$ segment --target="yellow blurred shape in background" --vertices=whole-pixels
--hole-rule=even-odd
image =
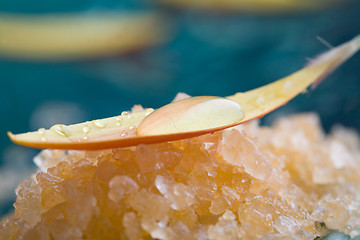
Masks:
[[[162,26],[161,17],[154,13],[143,12],[113,13],[89,14],[67,14],[45,15],[0,15],[0,55],[15,58],[57,60],[75,59],[100,56],[98,55],[104,55],[129,52],[164,41],[165,37]]]
[[[335,0],[329,0],[325,1],[321,0],[159,0],[161,3],[178,7],[196,8],[212,10],[229,11],[261,12],[282,12],[302,10],[318,9],[329,4],[341,1]]]

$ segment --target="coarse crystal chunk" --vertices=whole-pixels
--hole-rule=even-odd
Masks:
[[[0,225],[0,239],[49,240],[82,239],[118,239],[211,240],[226,239],[230,240],[245,239],[314,239],[324,236],[332,230],[339,230],[354,237],[360,233],[360,137],[355,131],[336,126],[328,135],[322,131],[318,116],[314,114],[302,114],[279,119],[272,127],[259,126],[259,122],[255,121],[222,131],[190,139],[124,148],[110,149],[98,151],[74,151],[44,150],[35,159],[39,171],[29,179],[22,182],[16,190],[15,213],[3,219]],[[138,106],[137,111],[147,111]]]

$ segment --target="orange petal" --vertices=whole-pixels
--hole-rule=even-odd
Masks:
[[[228,101],[218,97],[194,97],[171,103],[151,113],[152,109],[141,112],[135,112],[115,117],[67,126],[61,125],[54,126],[48,130],[42,129],[38,131],[15,135],[11,133],[7,133],[12,141],[21,145],[37,148],[72,149],[77,150],[90,150],[111,148],[132,146],[140,144],[147,144],[170,141],[193,137],[217,131],[243,123],[255,118],[258,118],[286,103],[304,90],[313,83],[319,81],[332,71],[340,64],[359,50],[360,46],[360,36],[350,41],[321,55],[308,66],[289,76],[267,85],[244,93],[240,93],[227,97]],[[220,105],[229,109],[217,116],[222,111]],[[235,106],[232,101],[237,102],[241,108]],[[236,113],[230,117],[228,115],[231,111]],[[221,103],[218,105],[211,105],[217,101]],[[170,128],[173,123],[176,128]],[[194,118],[198,123],[193,124]],[[212,124],[211,119],[216,119]],[[179,125],[182,129],[176,129]],[[214,110],[213,115],[210,110]],[[245,116],[241,117],[242,112]]]

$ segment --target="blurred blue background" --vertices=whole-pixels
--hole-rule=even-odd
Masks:
[[[7,130],[16,133],[32,131],[58,123],[70,124],[88,120],[118,115],[124,110],[128,110],[135,104],[156,108],[170,102],[177,92],[185,92],[192,96],[201,95],[228,96],[240,91],[246,91],[281,78],[301,68],[307,63],[307,59],[327,50],[327,47],[316,38],[321,37],[333,45],[338,45],[360,34],[360,0],[344,1],[337,4],[307,11],[279,12],[278,13],[204,10],[188,8],[175,8],[159,4],[154,1],[128,0],[77,0],[35,1],[14,0],[0,2],[0,14],[9,13],[35,14],[72,12],[77,13],[89,13],[144,10],[155,11],[163,15],[166,23],[157,27],[166,27],[171,30],[163,43],[125,54],[114,53],[80,60],[36,60],[7,57],[0,55],[0,196],[0,216],[10,211],[15,198],[14,189],[20,181],[28,177],[35,169],[32,159],[39,151],[18,146],[11,143],[6,134]],[[270,124],[276,118],[283,115],[306,111],[319,112],[325,130],[337,123],[360,130],[360,54],[357,54],[324,81],[314,90],[298,97],[287,105],[270,114],[263,119],[263,123]]]

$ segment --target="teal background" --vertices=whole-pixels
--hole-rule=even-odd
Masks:
[[[170,102],[177,92],[185,92],[193,96],[200,95],[210,95],[225,96],[257,87],[287,75],[303,67],[306,63],[308,58],[327,50],[326,46],[317,40],[315,36],[320,36],[333,45],[338,45],[360,34],[360,0],[348,1],[336,6],[326,6],[321,10],[283,14],[227,13],[174,9],[155,4],[151,1],[130,0],[120,1],[109,0],[105,1],[90,0],[34,1],[14,0],[0,2],[0,13],[19,13],[34,14],[71,12],[88,13],[136,10],[155,10],[163,13],[171,30],[171,36],[166,43],[134,53],[125,55],[116,54],[78,61],[33,61],[0,57],[0,214],[5,214],[10,210],[15,196],[12,184],[25,178],[35,169],[31,159],[38,151],[15,146],[10,142],[6,135],[6,130],[17,133],[36,130],[57,123],[67,124],[117,115],[135,104],[156,108]],[[298,112],[311,111],[318,112],[326,130],[335,124],[340,124],[360,130],[360,54],[357,54],[332,74],[314,90],[298,97],[287,105],[270,114],[263,119],[263,123],[269,124],[279,116]],[[52,115],[54,119],[50,121],[38,120]]]

